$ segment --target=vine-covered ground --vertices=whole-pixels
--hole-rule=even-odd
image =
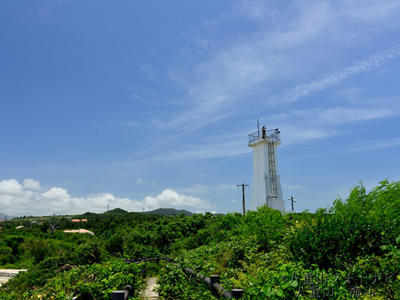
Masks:
[[[66,217],[21,218],[3,223],[0,233],[0,268],[20,268],[29,269],[0,288],[0,299],[71,299],[77,295],[80,299],[109,299],[112,290],[120,289],[129,284],[134,286],[136,298],[143,288],[145,279],[142,271],[146,263],[126,264],[122,258],[138,259],[142,257],[167,256],[175,258],[175,263],[147,264],[148,271],[158,278],[158,293],[166,299],[215,299],[208,287],[183,271],[182,267],[188,267],[206,276],[218,274],[225,289],[242,288],[246,299],[304,299],[315,298],[338,299],[400,299],[400,182],[382,181],[379,186],[368,193],[362,185],[353,189],[347,199],[335,201],[330,209],[320,209],[313,213],[307,212],[282,214],[277,211],[264,207],[243,216],[239,214],[213,215],[208,213],[186,217],[182,215],[173,217],[149,215],[119,211],[103,214],[87,214],[75,217],[88,219],[84,225],[74,224]],[[63,233],[64,229],[76,229],[80,227],[93,231],[94,235],[75,235]],[[17,231],[19,225],[25,226]]]

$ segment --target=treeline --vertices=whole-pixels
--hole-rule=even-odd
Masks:
[[[206,276],[220,274],[221,284],[227,289],[244,288],[244,297],[250,299],[305,299],[319,297],[335,299],[400,299],[400,182],[382,181],[378,187],[369,192],[361,185],[354,188],[347,199],[335,201],[330,209],[320,209],[315,212],[291,213],[283,215],[278,211],[263,207],[255,212],[247,212],[245,216],[236,213],[225,215],[200,214],[188,217],[183,215],[173,217],[133,213],[109,214],[86,214],[75,217],[88,219],[83,223],[72,223],[70,219],[62,217],[50,217],[37,223],[25,223],[24,228],[17,230],[20,220],[4,224],[0,236],[0,267],[27,268],[28,272],[19,275],[0,289],[0,299],[63,299],[78,295],[82,299],[109,299],[110,292],[132,282],[138,287],[144,284],[139,272],[143,265],[128,265],[122,262],[122,258],[132,259],[162,255],[176,258],[174,264],[162,264],[158,274],[160,286],[159,293],[167,299],[210,299],[215,298],[206,287],[183,272],[182,267],[189,267]],[[90,229],[95,235],[66,234],[62,230],[74,228]]]
[[[4,223],[0,232],[0,268],[21,268],[28,269],[27,273],[22,273],[5,285],[0,288],[0,299],[26,299],[38,297],[60,297],[56,299],[65,299],[74,295],[79,296],[83,299],[108,299],[111,290],[120,288],[135,281],[139,287],[142,283],[139,274],[134,279],[123,270],[128,270],[132,271],[130,267],[122,268],[121,263],[123,258],[136,259],[161,255],[168,255],[173,256],[176,249],[175,242],[196,234],[198,230],[207,226],[214,221],[215,217],[209,213],[203,215],[199,214],[191,217],[152,215],[137,213],[116,213],[94,214],[89,213],[79,216],[67,217],[57,216],[40,218],[18,219]],[[78,229],[83,228],[92,231],[95,235],[63,233],[65,229]],[[87,282],[86,276],[78,277],[78,273],[94,272],[96,277],[93,282]],[[101,279],[97,278],[100,270],[109,270],[106,277]],[[72,222],[73,219],[86,219],[86,222]],[[108,282],[105,286],[99,285],[98,279],[101,283]],[[54,284],[57,288],[50,288]],[[25,227],[17,229],[20,225]],[[115,280],[115,276],[121,279]]]

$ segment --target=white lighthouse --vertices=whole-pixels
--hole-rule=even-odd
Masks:
[[[267,130],[264,125],[262,129],[249,135],[249,145],[253,150],[253,180],[251,202],[250,209],[255,210],[259,207],[265,205],[271,208],[280,210],[283,214],[285,210],[285,203],[282,197],[282,194],[280,182],[280,176],[278,175],[276,149],[279,144],[280,146],[280,131],[276,129]]]

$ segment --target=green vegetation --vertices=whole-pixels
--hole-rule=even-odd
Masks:
[[[256,212],[249,212],[244,216],[239,214],[217,215],[208,214],[188,216],[169,216],[119,212],[103,214],[87,213],[76,218],[86,218],[88,223],[73,223],[67,217],[22,218],[4,223],[0,235],[0,268],[27,268],[28,272],[22,273],[0,288],[0,299],[71,299],[74,295],[83,299],[108,299],[111,291],[132,283],[138,291],[144,284],[140,272],[144,264],[125,264],[121,258],[135,259],[160,255],[176,258],[174,263],[162,263],[152,271],[158,273],[161,295],[168,299],[215,299],[207,287],[192,276],[183,272],[182,267],[188,267],[204,275],[219,274],[222,286],[229,290],[233,288],[243,288],[247,299],[283,299],[323,297],[333,299],[400,299],[400,182],[382,181],[379,186],[368,193],[362,185],[354,188],[346,200],[336,200],[330,209],[319,209],[314,213],[304,212],[283,215],[264,206]],[[76,229],[80,227],[93,231],[95,236],[62,233],[64,229]],[[18,224],[26,227],[17,230]],[[33,218],[39,221],[32,225]]]

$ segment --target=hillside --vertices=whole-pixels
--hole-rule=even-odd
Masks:
[[[15,218],[12,216],[10,216],[2,212],[0,212],[0,220],[4,220],[5,219],[9,220]]]
[[[120,208],[117,208],[110,210],[104,213],[107,214],[126,214],[129,212],[125,210]]]
[[[180,215],[182,214],[186,216],[191,216],[195,214],[191,212],[186,210],[179,210],[172,208],[160,208],[151,211],[147,211],[143,213],[145,214],[164,215],[174,216],[175,215]]]

